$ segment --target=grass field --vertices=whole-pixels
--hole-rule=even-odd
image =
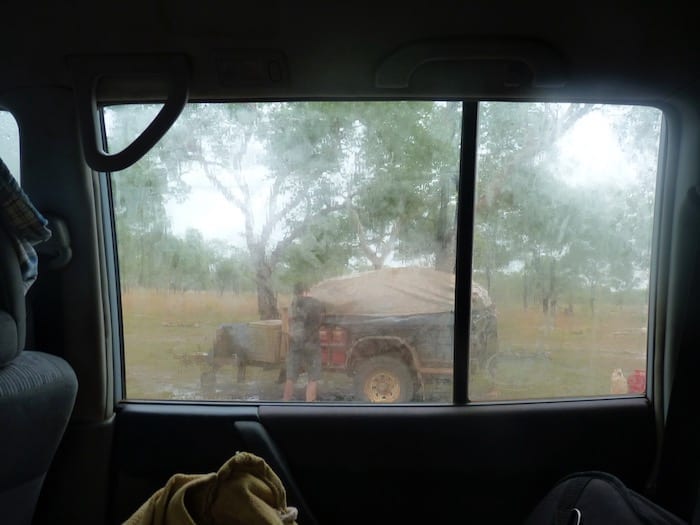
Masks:
[[[605,395],[610,393],[612,371],[619,367],[626,376],[638,369],[646,369],[646,311],[638,306],[603,306],[593,315],[587,313],[546,316],[536,309],[524,310],[519,306],[498,308],[499,336],[499,347],[504,356],[499,362],[498,371],[493,378],[475,377],[470,394],[473,399],[510,399]]]
[[[200,399],[204,397],[218,398],[217,392],[203,392],[200,381],[201,373],[207,369],[194,361],[193,356],[210,351],[216,329],[220,324],[256,320],[257,305],[255,295],[221,295],[211,292],[188,292],[184,293],[138,289],[128,291],[122,295],[127,397],[134,399]],[[267,375],[260,369],[249,367],[246,376],[251,381],[267,381]],[[235,372],[225,367],[217,375],[225,387],[227,377],[235,378]]]
[[[596,315],[581,313],[546,316],[536,309],[524,310],[517,305],[498,305],[499,341],[500,354],[490,363],[491,369],[474,372],[470,379],[470,396],[473,400],[538,398],[547,397],[605,395],[610,392],[612,370],[619,367],[626,376],[636,369],[644,369],[646,356],[646,311],[640,306],[599,306]],[[256,320],[257,300],[253,294],[238,295],[197,292],[180,293],[131,288],[122,295],[127,397],[134,399],[158,399],[279,400],[283,386],[277,382],[279,368],[247,367],[245,381],[236,382],[236,365],[233,361],[216,372],[216,386],[203,389],[199,378],[208,368],[197,362],[196,355],[210,351],[216,329],[220,324]],[[319,385],[319,399],[329,401],[352,401],[351,380],[341,373],[326,372]],[[451,386],[449,381],[429,383],[424,394],[427,401],[451,401]],[[290,298],[281,296],[279,305],[287,305]],[[300,383],[299,400],[303,396]]]

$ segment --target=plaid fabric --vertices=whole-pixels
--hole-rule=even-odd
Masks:
[[[38,258],[33,246],[50,238],[51,232],[47,227],[47,220],[37,211],[1,159],[0,160],[0,224],[6,231],[13,241],[18,258],[25,287],[25,293],[36,279],[38,272]]]

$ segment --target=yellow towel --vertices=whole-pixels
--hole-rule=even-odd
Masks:
[[[250,453],[238,452],[215,473],[196,475],[176,474],[126,521],[124,525],[267,525],[296,524],[297,509],[287,506],[285,490],[279,478],[263,459]]]

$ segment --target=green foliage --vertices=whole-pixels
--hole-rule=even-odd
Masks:
[[[164,201],[167,188],[167,172],[148,160],[118,174],[113,181],[113,192],[114,212],[119,243],[121,282],[127,286],[144,286],[152,284],[159,279],[158,267],[165,262],[164,258],[167,251],[163,245],[168,243],[169,225],[165,211]],[[162,281],[157,284],[162,286]]]
[[[206,103],[189,105],[163,141],[133,167],[113,175],[114,203],[123,285],[239,292],[256,289],[261,317],[276,316],[276,292],[298,280],[314,282],[355,269],[380,268],[388,264],[419,264],[454,271],[462,108],[459,102],[406,101],[402,102],[352,102]],[[583,296],[593,309],[596,298],[606,293],[630,294],[643,287],[648,276],[656,155],[660,125],[659,113],[653,110],[573,104],[480,103],[473,265],[475,276],[493,292],[493,278],[508,276],[518,282],[524,307],[536,302],[545,308]],[[626,164],[640,168],[627,184],[587,184],[571,176],[579,168],[562,158],[562,144],[577,126],[591,116],[608,119]],[[206,185],[228,200],[232,215],[217,220],[241,222],[238,236],[214,243],[195,230],[173,235],[168,214],[168,203],[185,201],[192,190],[188,184]],[[106,118],[110,145],[119,150],[148,123],[157,106],[129,106],[110,109]]]
[[[582,289],[587,295],[592,310],[601,291],[619,291],[644,288],[648,285],[656,159],[658,149],[659,113],[642,108],[565,105],[487,103],[481,105],[479,157],[474,254],[474,268],[490,288],[491,275],[514,271],[521,275],[523,306],[537,300],[545,312],[560,300],[568,301]],[[614,132],[617,149],[634,173],[634,180],[621,183],[615,181],[617,173],[606,173],[609,179],[594,183],[572,180],[570,173],[579,168],[563,161],[560,146],[571,130],[588,115],[606,118]]]
[[[290,245],[282,260],[278,271],[279,281],[290,290],[296,282],[303,282],[314,284],[326,278],[342,275],[348,267],[348,262],[352,256],[352,247],[346,242],[339,242],[340,239],[346,238],[350,235],[347,231],[348,222],[337,216],[329,216],[320,219],[310,226],[304,234]]]
[[[211,254],[211,261],[213,261],[211,267],[213,280],[216,288],[219,294],[230,292],[237,294],[255,291],[255,286],[251,276],[253,275],[253,267],[250,258],[245,251],[235,247],[230,247],[224,250],[216,243],[212,243],[208,248]]]

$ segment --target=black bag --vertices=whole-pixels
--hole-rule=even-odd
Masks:
[[[605,525],[609,524],[632,525],[688,525],[687,523],[639,494],[629,489],[615,476],[602,472],[591,471],[574,474],[561,480],[536,507],[526,521],[525,525]]]

